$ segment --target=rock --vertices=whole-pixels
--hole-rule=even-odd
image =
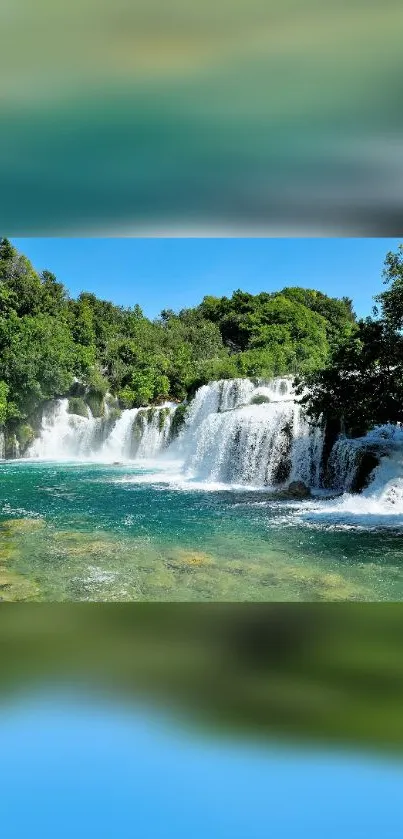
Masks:
[[[311,496],[311,492],[308,486],[304,482],[300,481],[291,481],[288,487],[275,493],[275,496],[287,500],[310,498]]]
[[[307,498],[311,496],[311,492],[309,487],[302,481],[291,481],[286,491],[290,498]]]
[[[359,493],[369,485],[374,470],[379,464],[383,452],[364,448],[357,454],[357,467],[350,491],[353,493]]]

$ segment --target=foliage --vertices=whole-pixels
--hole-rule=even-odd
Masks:
[[[115,398],[115,407],[126,408],[160,404],[169,398],[180,402],[192,395],[197,387],[215,379],[249,376],[255,377],[294,373],[307,374],[324,366],[336,337],[349,332],[354,324],[351,301],[334,299],[315,291],[290,287],[280,292],[252,295],[238,290],[229,298],[205,297],[200,305],[176,313],[166,308],[154,322],[146,318],[138,305],[126,308],[99,299],[92,293],[83,292],[73,300],[51,271],[36,272],[28,259],[19,253],[6,238],[0,241],[0,422],[32,420],[45,400],[64,395],[87,402],[95,416],[102,414],[105,396],[109,393]]]
[[[4,425],[7,418],[7,407],[8,409],[7,399],[9,390],[8,386],[4,381],[0,381],[0,426]]]
[[[353,436],[361,435],[373,426],[390,422],[403,422],[403,249],[401,245],[396,254],[388,253],[385,260],[384,279],[388,289],[376,297],[379,307],[374,309],[374,316],[359,321],[348,331],[341,334],[339,341],[334,344],[330,358],[324,369],[307,376],[298,384],[301,394],[304,387],[309,387],[309,393],[303,399],[311,416],[317,418],[322,415],[326,421],[335,424]]]
[[[89,408],[93,417],[98,418],[104,416],[105,409],[103,397],[99,393],[92,392],[86,393],[85,402]]]
[[[24,453],[29,444],[33,441],[35,435],[33,429],[30,424],[26,423],[22,423],[17,426],[15,434],[18,442],[20,446],[21,453]]]
[[[88,409],[82,397],[70,397],[68,401],[68,413],[84,417],[88,417]]]
[[[257,405],[270,403],[270,398],[266,395],[262,394],[258,394],[254,396],[253,396],[250,403],[252,405]]]

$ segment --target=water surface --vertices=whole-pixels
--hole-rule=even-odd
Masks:
[[[302,502],[283,501],[264,491],[178,482],[172,474],[130,464],[108,465],[97,463],[51,463],[32,461],[17,461],[1,463],[0,514],[0,596],[4,599],[68,600],[169,600],[173,601],[234,600],[292,601],[297,600],[399,600],[403,598],[402,515],[390,508],[374,511],[362,498],[345,495],[342,499],[314,499]]]

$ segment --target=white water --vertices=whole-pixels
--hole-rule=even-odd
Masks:
[[[93,437],[97,421],[89,413],[87,418],[68,413],[68,399],[62,399],[52,404],[45,410],[42,420],[42,428],[40,436],[35,440],[29,449],[29,457],[35,457],[43,459],[55,460],[78,459],[86,455],[90,448],[90,441]]]
[[[152,409],[131,409],[122,411],[121,415],[116,421],[111,421],[108,410],[103,418],[94,418],[88,408],[88,418],[68,413],[68,399],[61,399],[54,403],[43,414],[41,434],[28,449],[27,457],[58,461],[83,460],[97,460],[104,462],[125,461],[135,457],[140,459],[154,456],[163,449],[167,442],[173,406],[167,403],[163,406],[164,414],[160,429],[159,415],[161,409],[155,409],[151,415]]]
[[[403,527],[403,428],[396,426],[386,425],[375,428],[364,437],[356,440],[349,440],[342,438],[336,442],[331,456],[337,469],[336,482],[344,488],[344,493],[335,499],[310,503],[303,514],[309,519],[329,522],[337,527],[349,525],[366,529],[370,527]],[[378,465],[373,471],[369,485],[360,494],[352,494],[348,492],[351,486],[357,461],[357,453],[363,444],[367,446],[373,444],[382,446],[387,453],[382,456]]]
[[[322,436],[320,430],[311,428],[303,416],[301,408],[294,398],[291,379],[284,378],[265,383],[254,384],[251,380],[233,380],[214,382],[199,389],[190,407],[184,430],[172,448],[183,459],[185,475],[209,482],[272,487],[290,480],[300,480],[311,486],[319,486],[320,463],[322,450]],[[268,400],[259,404],[260,399]]]
[[[170,430],[175,407],[172,403],[160,407],[124,410],[118,420],[112,421],[107,414],[101,419],[72,415],[68,413],[68,399],[59,400],[44,413],[41,433],[28,450],[28,457],[52,460],[95,460],[103,462],[139,461],[165,471],[173,460],[176,480],[208,488],[229,486],[273,488],[298,480],[317,490],[321,487],[323,436],[320,428],[309,424],[293,394],[291,378],[279,378],[268,382],[257,383],[244,379],[214,382],[200,388],[189,406],[184,426],[176,439],[170,442]],[[329,460],[333,489],[343,494],[335,500],[313,502],[307,506],[316,514],[340,516],[403,516],[403,430],[393,425],[375,429],[364,438],[353,440],[341,437],[334,445]],[[350,495],[362,446],[382,446],[386,453],[374,473],[369,487],[359,495]]]

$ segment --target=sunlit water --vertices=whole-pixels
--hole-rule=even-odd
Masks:
[[[129,464],[117,466],[88,463],[49,463],[34,461],[17,461],[1,463],[0,595],[2,599],[77,600],[237,600],[285,601],[290,600],[403,600],[403,516],[391,507],[372,509],[362,497],[349,495],[334,499],[317,498],[300,502],[283,501],[264,491],[183,481],[171,467],[163,473]]]

